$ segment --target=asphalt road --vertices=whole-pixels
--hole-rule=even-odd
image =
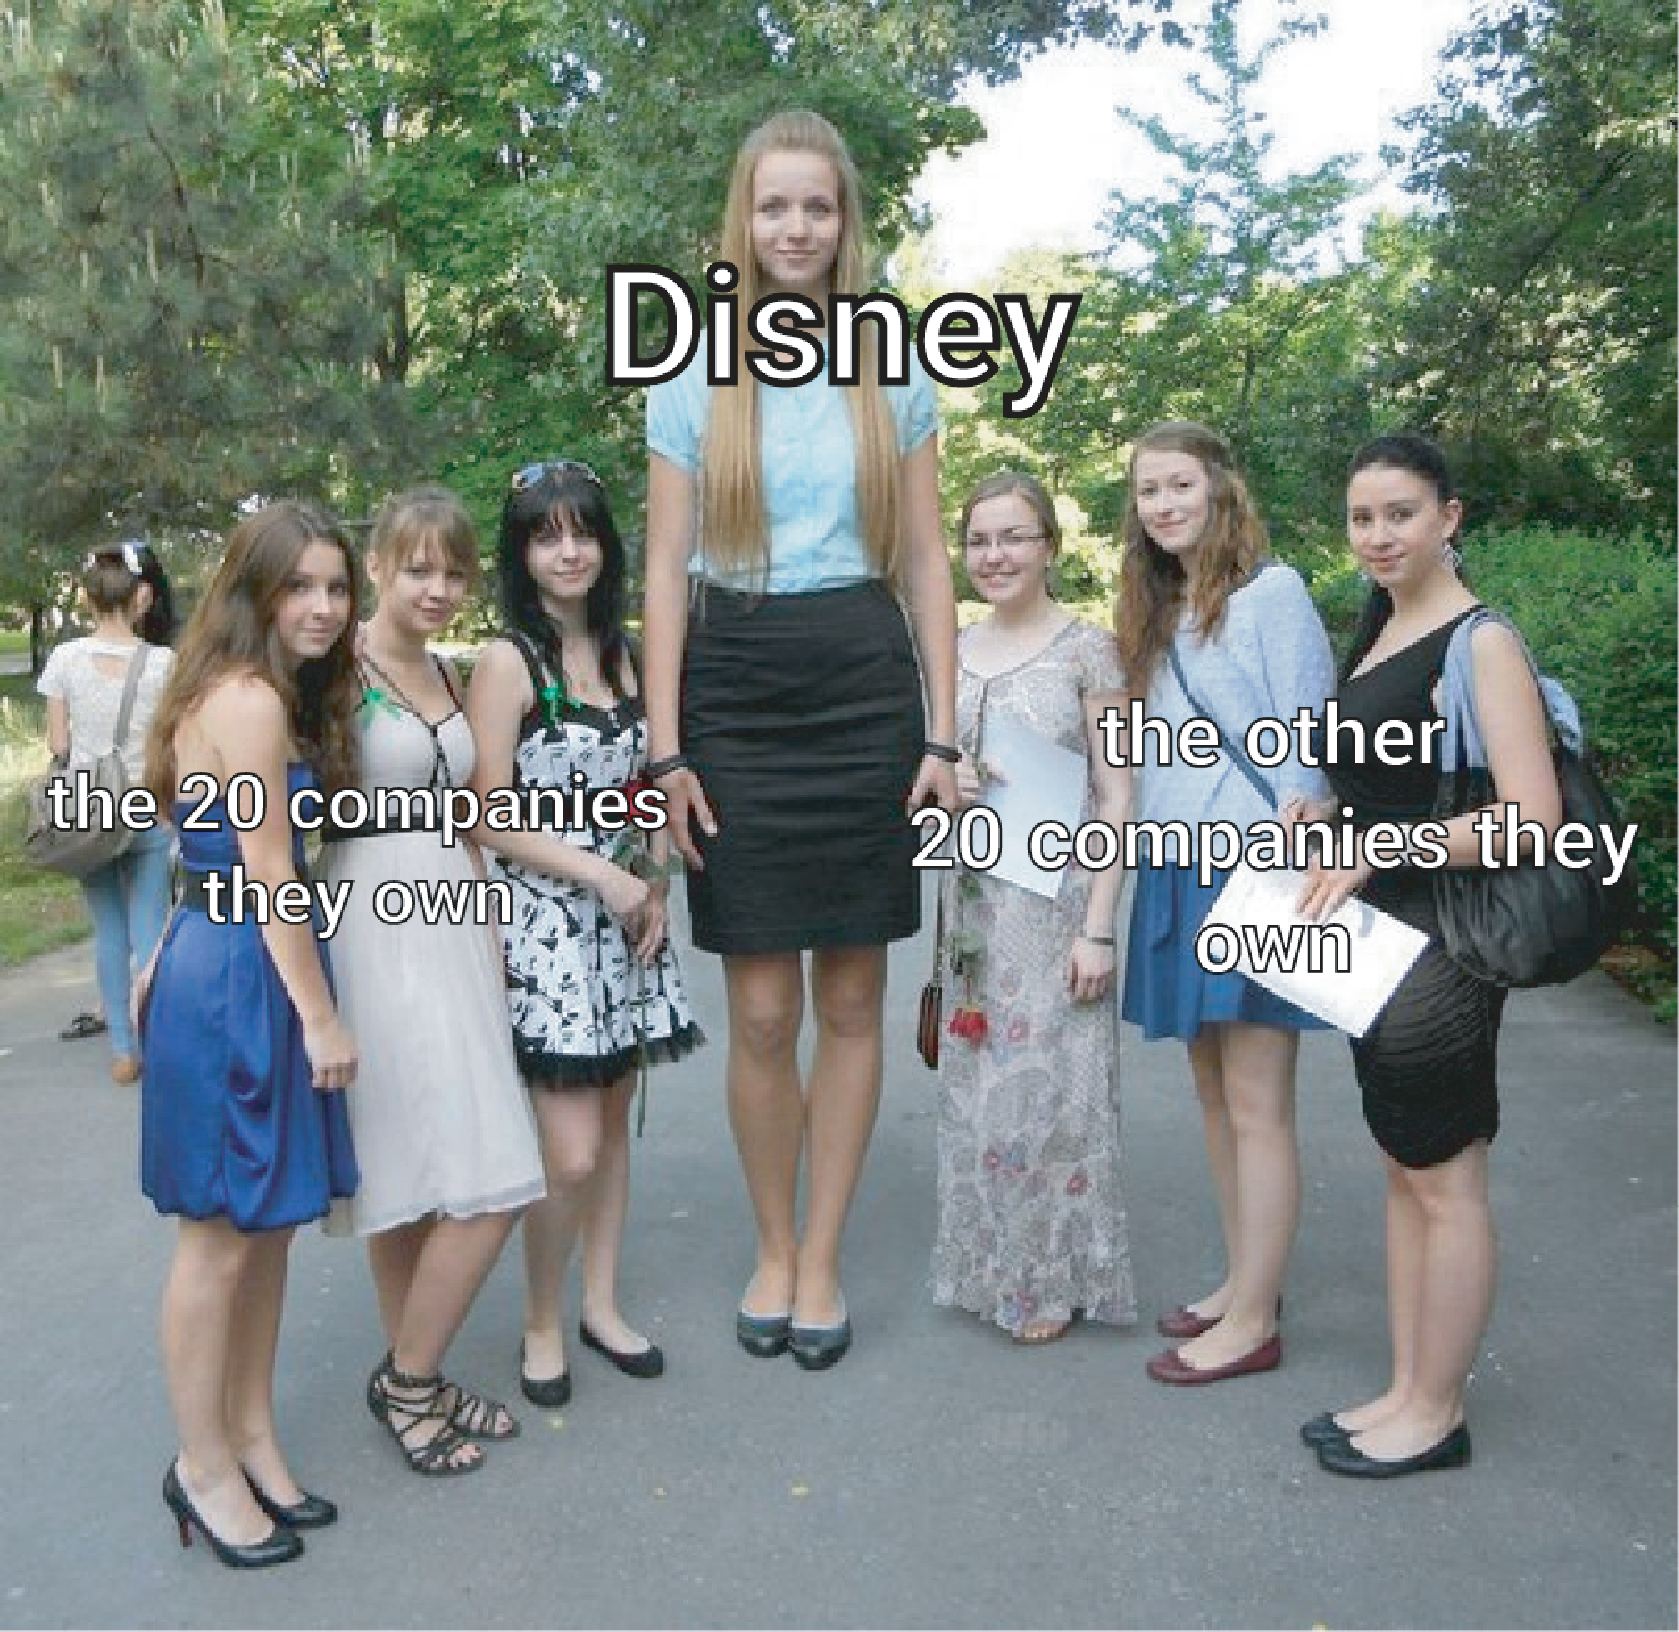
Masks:
[[[969,1317],[931,1307],[924,1284],[934,1205],[935,1083],[912,1052],[913,1007],[929,954],[925,937],[894,951],[885,1105],[849,1235],[846,1289],[858,1335],[852,1355],[824,1375],[749,1359],[732,1342],[732,1309],[750,1262],[750,1224],[721,1098],[721,993],[717,961],[691,955],[689,977],[715,1045],[656,1075],[646,1137],[636,1148],[625,1306],[668,1350],[666,1378],[634,1382],[578,1351],[573,1404],[551,1418],[516,1400],[519,1263],[503,1259],[450,1358],[453,1372],[517,1402],[525,1432],[466,1480],[412,1476],[360,1398],[381,1346],[369,1277],[357,1246],[307,1231],[295,1243],[279,1380],[282,1427],[297,1472],[344,1509],[296,1565],[247,1575],[220,1568],[201,1544],[182,1553],[158,1489],[174,1443],[156,1343],[156,1310],[173,1234],[137,1192],[135,1092],[109,1082],[102,1041],[59,1042],[57,1028],[92,998],[89,949],[75,948],[0,977],[0,1180],[7,1198],[0,1367],[0,1627],[832,1626],[1672,1627],[1675,1623],[1675,1082],[1673,1037],[1601,976],[1511,1000],[1504,1035],[1504,1124],[1492,1165],[1504,1260],[1497,1310],[1470,1392],[1473,1467],[1373,1485],[1325,1476],[1295,1436],[1307,1415],[1368,1396],[1385,1378],[1380,1166],[1360,1120],[1345,1042],[1308,1036],[1299,1077],[1306,1192],[1279,1372],[1195,1391],[1167,1390],[1145,1378],[1154,1313],[1204,1289],[1217,1269],[1216,1226],[1181,1047],[1124,1037],[1122,1072],[1131,1237],[1145,1321],[1127,1333],[1078,1327],[1065,1342],[1028,1351]]]

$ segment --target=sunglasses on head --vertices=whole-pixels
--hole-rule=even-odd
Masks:
[[[144,571],[141,550],[144,546],[132,541],[126,541],[119,544],[101,547],[92,552],[89,559],[90,565],[105,561],[120,562],[130,574],[138,578],[143,576]]]
[[[511,492],[520,493],[537,485],[550,475],[578,474],[598,487],[605,487],[596,472],[585,463],[569,459],[560,459],[537,462],[521,467],[513,473],[509,483]]]

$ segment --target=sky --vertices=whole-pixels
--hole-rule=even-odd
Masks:
[[[1150,190],[1166,173],[1145,138],[1123,125],[1113,110],[1120,104],[1200,135],[1207,112],[1182,83],[1194,62],[1189,51],[1152,46],[1133,54],[1091,43],[1045,53],[1028,65],[1020,79],[1002,87],[976,86],[961,99],[981,114],[989,136],[954,158],[936,153],[924,170],[914,197],[932,212],[932,269],[950,286],[985,291],[988,276],[1009,253],[1028,247],[1095,249],[1111,191],[1129,186]],[[1271,161],[1279,173],[1309,170],[1338,152],[1354,155],[1365,190],[1350,217],[1343,245],[1355,250],[1361,223],[1380,206],[1399,206],[1405,197],[1380,162],[1379,149],[1398,135],[1394,116],[1430,99],[1439,55],[1451,35],[1471,22],[1475,0],[1317,0],[1329,27],[1314,39],[1295,42],[1272,59],[1256,100],[1277,139]],[[1269,33],[1279,13],[1278,0],[1244,0],[1240,28],[1249,49]],[[1194,0],[1181,0],[1174,14],[1187,22],[1197,14]]]

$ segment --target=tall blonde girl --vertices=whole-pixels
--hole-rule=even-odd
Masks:
[[[741,358],[736,386],[708,387],[702,346],[687,371],[649,393],[647,427],[650,458],[645,621],[650,773],[668,797],[674,840],[686,859],[695,945],[724,955],[729,1011],[728,1105],[756,1222],[756,1261],[737,1313],[737,1339],[755,1357],[790,1352],[808,1370],[834,1364],[852,1336],[840,1282],[840,1238],[874,1124],[881,1077],[885,946],[919,927],[919,892],[909,814],[927,800],[954,802],[954,596],[938,518],[936,400],[918,366],[904,387],[881,387],[871,336],[865,336],[859,384],[760,385]],[[858,177],[839,133],[816,113],[774,116],[748,136],[737,156],[724,211],[721,252],[739,270],[741,310],[768,295],[800,295],[825,312],[832,293],[865,293],[871,270]],[[797,1066],[808,952],[817,1042],[808,1084]],[[800,1157],[809,1160],[803,1235],[795,1222]]]

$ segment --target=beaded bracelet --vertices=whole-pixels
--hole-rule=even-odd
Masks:
[[[646,763],[642,769],[642,777],[648,781],[656,781],[677,770],[690,768],[691,762],[688,757],[680,752]]]
[[[960,751],[952,745],[927,740],[923,745],[924,754],[953,765],[958,764],[962,757]]]

